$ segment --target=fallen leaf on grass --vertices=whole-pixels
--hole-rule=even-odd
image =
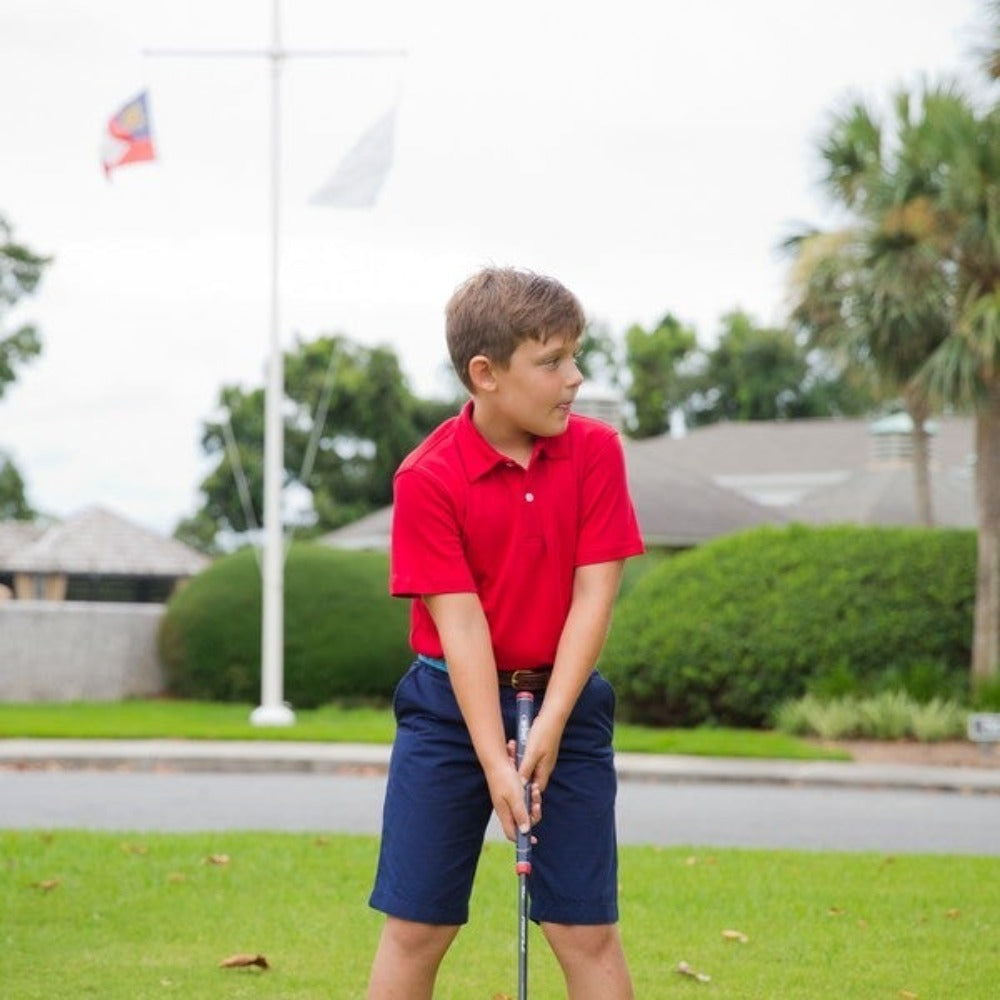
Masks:
[[[230,857],[226,854],[212,854],[203,859],[203,863],[218,866],[224,866],[230,864]]]
[[[846,911],[842,908],[834,906],[830,906],[827,911],[827,914],[831,916],[839,916],[843,915]]]
[[[899,993],[900,1000],[919,1000],[919,995],[916,993],[905,989],[901,989]]]
[[[961,911],[956,908],[951,908],[946,913],[946,917],[953,919],[958,919],[961,915]]]
[[[512,1000],[514,999],[507,994],[496,993],[491,1000]]]
[[[145,845],[128,843],[121,843],[121,849],[124,853],[136,855],[145,855],[148,853],[148,849]]]
[[[31,883],[29,887],[39,889],[43,891],[51,891],[59,886],[61,880],[58,878],[51,878]]]
[[[238,953],[222,960],[219,964],[219,968],[231,968],[256,966],[264,969],[268,969],[269,965],[265,957],[261,954]]]
[[[750,939],[749,939],[748,935],[738,930],[730,929],[722,930],[722,936],[725,940],[736,941],[740,943],[748,943]]]
[[[698,981],[705,983],[710,982],[711,978],[708,974],[694,970],[686,961],[680,961],[676,967],[675,972],[693,978]]]
[[[187,881],[187,875],[180,872],[170,872],[167,877],[167,881],[172,884],[179,884]]]

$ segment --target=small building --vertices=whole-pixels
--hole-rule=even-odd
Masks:
[[[207,557],[181,542],[146,529],[105,508],[94,505],[60,522],[48,525],[20,522],[0,522],[0,585],[6,586],[15,600],[164,603],[176,587],[208,565]]]

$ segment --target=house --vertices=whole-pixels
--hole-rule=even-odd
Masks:
[[[164,603],[176,586],[208,565],[207,557],[175,539],[164,537],[136,524],[103,507],[95,506],[81,511],[63,521],[49,525],[14,522],[0,522],[0,582],[19,600]]]
[[[818,419],[719,423],[696,429],[681,437],[663,436],[624,444],[633,487],[647,475],[644,469],[681,469],[763,506],[787,520],[814,524],[840,522],[871,524],[914,525],[919,523],[916,507],[909,418],[901,414],[880,420],[852,419]],[[967,418],[944,417],[929,423],[932,510],[938,526],[975,527],[974,476],[975,455],[973,421]]]
[[[909,419],[902,414],[881,419],[819,419],[717,423],[680,434],[623,442],[630,487],[646,545],[653,547],[684,548],[758,524],[795,522],[917,525]],[[967,528],[975,527],[973,422],[969,418],[943,417],[929,424],[931,492],[936,525]],[[388,548],[392,508],[386,508],[320,538],[322,543],[345,548]]]

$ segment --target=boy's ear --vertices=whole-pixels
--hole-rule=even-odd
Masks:
[[[474,391],[482,391],[486,392],[493,391],[496,387],[497,381],[493,362],[487,356],[479,354],[470,359],[468,371],[470,381]]]

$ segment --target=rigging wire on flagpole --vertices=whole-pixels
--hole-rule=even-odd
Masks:
[[[308,489],[308,480],[312,473],[333,392],[334,375],[338,358],[336,344],[332,344],[330,358],[317,407],[299,475],[299,482]],[[291,531],[286,533],[285,546],[286,557],[291,544]]]
[[[294,711],[283,698],[284,676],[283,652],[284,638],[284,560],[283,519],[281,503],[284,466],[284,427],[282,417],[284,397],[284,364],[280,332],[280,165],[281,119],[280,81],[283,62],[289,58],[395,58],[407,56],[404,49],[372,49],[286,50],[282,48],[280,0],[273,0],[271,47],[263,51],[237,49],[223,50],[146,49],[143,54],[154,57],[217,58],[267,57],[271,64],[270,152],[271,300],[268,360],[265,386],[264,479],[261,664],[261,704],[251,712],[251,721],[258,725],[288,725],[294,722]]]
[[[255,534],[259,529],[249,488],[248,479],[244,471],[231,421],[231,416],[228,409],[220,423],[224,440],[226,453],[232,470],[241,506],[247,526]],[[261,557],[257,546],[253,546],[258,568],[262,571]]]

